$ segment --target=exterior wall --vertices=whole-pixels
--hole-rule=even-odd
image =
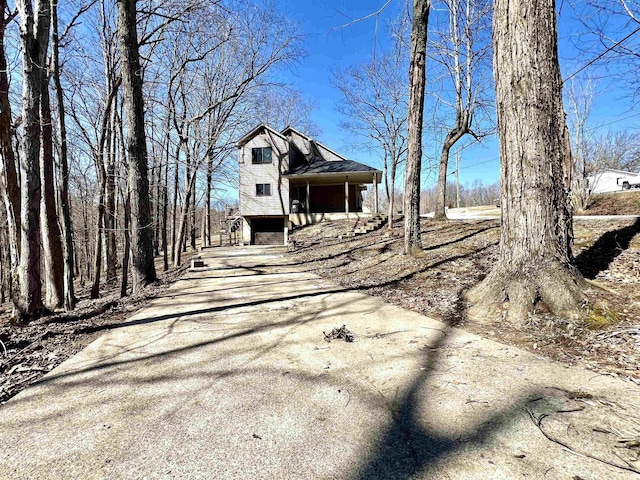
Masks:
[[[302,154],[307,155],[311,154],[311,142],[304,137],[300,135],[294,131],[291,131],[290,136],[291,141],[298,149]]]
[[[340,161],[344,160],[344,158],[338,155],[323,145],[318,143],[316,143],[316,145],[323,158],[328,161]]]
[[[344,213],[346,212],[337,212],[335,213],[313,213],[307,214],[305,213],[289,214],[289,221],[292,225],[299,226],[314,224],[324,221],[329,221],[345,219],[350,219],[369,218],[374,215],[370,213],[356,212]]]
[[[593,175],[588,178],[589,186],[591,193],[604,193],[618,191],[622,191],[622,182],[625,180],[631,183],[640,183],[640,174],[636,174],[629,172],[625,172],[613,170],[606,170],[604,171]]]
[[[311,212],[345,212],[345,184],[338,184],[336,185],[314,185],[310,186],[310,202]],[[356,212],[362,210],[361,192],[356,184],[349,184],[349,212]]]
[[[287,215],[289,211],[289,181],[282,178],[280,174],[285,172],[288,168],[288,157],[289,149],[288,142],[277,135],[264,131],[255,136],[239,149],[239,208],[241,216],[274,215]],[[272,147],[272,164],[252,164],[251,150],[258,147]],[[256,184],[267,184],[271,184],[271,195],[257,197],[256,192]]]
[[[307,138],[291,130],[290,134],[290,138],[292,142],[298,149],[301,152],[305,155],[309,155],[315,153],[312,149],[317,148],[317,153],[327,161],[341,161],[345,159],[318,142],[311,143]]]
[[[244,216],[242,219],[242,233],[241,244],[244,245],[249,245],[251,242],[251,227],[249,221]]]

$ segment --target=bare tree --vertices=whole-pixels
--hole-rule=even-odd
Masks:
[[[336,110],[348,119],[340,122],[341,127],[364,140],[364,146],[377,153],[382,157],[384,174],[386,199],[388,211],[388,228],[392,229],[396,192],[395,187],[398,168],[405,159],[407,148],[407,60],[408,53],[401,42],[397,40],[391,51],[378,56],[369,63],[355,65],[344,70],[338,70],[333,73],[333,83],[342,95]]]
[[[444,68],[453,85],[453,101],[448,101],[442,96],[439,101],[455,109],[455,122],[449,128],[443,143],[440,157],[437,192],[434,220],[446,220],[445,208],[446,182],[450,151],[465,135],[472,135],[477,141],[491,131],[491,126],[480,131],[482,122],[486,120],[486,116],[481,115],[482,111],[488,105],[487,92],[491,85],[486,74],[489,69],[487,63],[491,55],[490,36],[491,1],[485,0],[443,0],[448,16],[448,26],[444,31],[431,35],[435,57]]]
[[[255,99],[254,112],[250,115],[255,118],[255,123],[265,123],[279,130],[283,130],[287,127],[292,127],[312,137],[318,137],[322,132],[319,126],[312,118],[313,111],[316,107],[316,103],[312,100],[306,99],[300,91],[287,86],[275,85],[266,87]]]
[[[578,316],[583,298],[582,278],[574,266],[571,248],[572,218],[567,194],[570,159],[566,126],[562,104],[562,84],[558,61],[555,1],[531,2],[524,0],[496,0],[494,7],[494,68],[501,160],[501,235],[499,260],[490,274],[467,295],[473,303],[470,314],[476,316],[497,313],[505,300],[509,302],[508,321],[523,322],[538,300],[543,301],[555,314],[573,317]]]
[[[575,10],[575,16],[585,27],[577,36],[576,46],[582,51],[583,55],[592,57],[570,76],[577,75],[586,69],[591,68],[594,63],[608,65],[609,67],[603,77],[608,77],[616,83],[616,89],[625,84],[631,96],[637,100],[640,95],[640,83],[638,79],[637,72],[640,65],[640,44],[638,32],[640,32],[640,3],[636,0],[588,0],[571,2]]]
[[[424,98],[426,75],[426,51],[428,19],[431,5],[430,0],[413,0],[413,16],[411,34],[411,44],[409,78],[408,133],[407,155],[405,176],[404,203],[404,252],[408,255],[416,255],[423,251],[420,236],[420,190],[422,151],[422,130],[424,110]]]
[[[19,229],[21,209],[20,205],[21,199],[19,181],[16,166],[16,160],[12,140],[13,122],[9,97],[9,83],[8,68],[5,50],[5,34],[8,23],[16,16],[7,14],[7,0],[0,0],[0,193],[5,207],[8,238],[9,261],[8,278],[9,289],[12,289],[11,282],[14,272],[18,265],[20,254],[20,238]]]
[[[71,216],[69,186],[69,170],[67,136],[65,103],[60,71],[60,40],[58,14],[58,0],[51,0],[51,25],[52,31],[51,40],[52,44],[51,63],[51,76],[53,80],[56,96],[59,142],[58,155],[60,167],[60,186],[59,190],[60,202],[60,209],[62,217],[62,231],[64,236],[63,249],[64,277],[64,305],[67,310],[72,310],[75,306],[76,301],[73,282],[74,266],[73,231]],[[85,10],[81,9],[76,18]],[[68,28],[72,26],[74,22],[72,21]]]
[[[591,146],[586,132],[595,93],[595,84],[589,79],[578,85],[578,80],[574,78],[568,86],[565,85],[565,95],[568,113],[567,119],[571,140],[572,169],[571,182],[572,201],[575,208],[581,210],[588,208],[590,194],[588,180],[590,169],[588,165]]]
[[[133,276],[132,287],[134,293],[157,279],[153,256],[153,227],[150,206],[146,139],[144,119],[144,107],[138,37],[136,27],[136,0],[118,0],[118,32],[120,43],[122,66],[123,104],[126,112],[127,128],[127,149],[129,165],[128,173],[131,186],[130,202],[131,206],[132,267]]]
[[[22,111],[21,170],[21,232],[19,273],[20,277],[20,294],[17,307],[21,316],[33,316],[41,309],[42,305],[40,261],[41,253],[40,206],[42,192],[41,187],[40,167],[41,129],[40,104],[42,91],[46,86],[46,63],[50,21],[49,0],[36,0],[35,7],[31,0],[18,0],[17,5],[20,17],[20,29],[23,85],[22,89],[23,107]]]

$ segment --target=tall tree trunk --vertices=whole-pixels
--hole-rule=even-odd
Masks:
[[[154,256],[160,256],[160,243],[161,223],[162,201],[162,192],[161,188],[162,174],[162,160],[158,154],[158,164],[155,179],[155,203],[156,207],[154,210]]]
[[[42,181],[41,218],[42,242],[44,257],[45,305],[52,310],[62,307],[64,303],[64,269],[62,253],[62,236],[57,219],[56,196],[54,177],[53,134],[48,85],[48,79],[44,78],[41,94],[40,106],[41,128],[40,171]]]
[[[110,80],[107,82],[109,91],[107,97],[103,114],[99,140],[94,154],[99,183],[99,193],[97,211],[97,223],[93,273],[94,277],[90,295],[92,299],[98,298],[99,294],[100,282],[102,270],[102,258],[103,238],[106,234],[107,226],[105,217],[107,190],[107,169],[105,168],[104,157],[105,146],[113,128],[112,113],[112,109],[113,103],[120,85],[120,80],[113,82]]]
[[[211,202],[212,188],[213,166],[213,154],[210,152],[208,156],[207,164],[206,183],[206,192],[204,210],[205,217],[204,222],[203,241],[202,246],[211,247]]]
[[[114,96],[114,103],[111,114],[111,119],[107,133],[106,142],[106,149],[107,155],[106,159],[105,184],[104,236],[105,242],[106,278],[107,283],[115,281],[117,274],[116,208],[116,186],[115,182],[116,168],[116,125],[115,118],[117,110],[117,96]]]
[[[130,227],[131,207],[129,187],[127,188],[127,192],[125,192],[124,211],[124,244],[122,266],[122,278],[121,283],[120,298],[127,296],[128,278],[130,250],[131,245],[130,238]]]
[[[192,188],[192,192],[190,204],[190,242],[192,250],[195,251],[196,249],[196,188]],[[195,169],[193,170],[194,184],[195,184],[197,176],[197,170]]]
[[[162,192],[163,201],[162,204],[162,225],[163,265],[163,271],[165,272],[169,269],[168,258],[168,231],[167,233],[168,225],[168,177],[170,154],[171,137],[170,128],[170,121],[171,117],[169,112],[167,113],[166,132],[165,161],[164,178]]]
[[[9,294],[10,296],[10,288],[7,281],[7,272],[10,271],[10,260],[4,256],[9,252],[9,248],[7,244],[7,233],[4,229],[0,229],[0,305],[5,303]],[[0,204],[0,218],[7,215],[4,211],[3,204]],[[0,177],[0,185],[2,182],[2,177]]]
[[[411,50],[409,80],[408,140],[408,145],[405,178],[404,205],[404,253],[408,255],[415,255],[422,252],[420,233],[420,190],[422,151],[422,131],[426,74],[426,50],[428,21],[430,9],[430,0],[413,0],[413,16],[411,36]]]
[[[163,201],[162,224],[162,232],[163,254],[163,270],[164,272],[168,271],[169,267],[168,256],[168,236],[167,232],[168,228],[168,188],[167,184],[168,178],[167,171],[168,173],[168,163],[165,172],[165,183],[163,189]]]
[[[12,141],[12,117],[9,96],[9,82],[4,40],[5,36],[5,30],[10,18],[6,18],[7,6],[6,0],[0,0],[0,138],[0,176],[4,181],[3,188],[0,188],[0,194],[2,195],[6,213],[10,259],[9,268],[11,272],[15,271],[19,263],[21,235],[19,233],[19,225],[21,208],[20,187],[16,167],[16,161]]]
[[[35,315],[42,306],[40,261],[41,247],[40,213],[41,185],[39,164],[41,131],[40,104],[41,92],[46,79],[45,64],[48,43],[50,15],[49,8],[49,1],[38,1],[36,5],[36,16],[31,0],[19,0],[16,2],[21,18],[20,30],[22,59],[23,136],[21,143],[22,156],[21,161],[21,233],[19,270],[20,282],[20,295],[17,304],[20,315],[28,317]]]
[[[94,260],[93,273],[94,276],[90,294],[90,299],[95,299],[99,297],[100,284],[102,269],[102,261],[103,257],[102,253],[104,225],[106,175],[103,164],[102,155],[99,155],[95,161],[98,172],[99,184],[96,230],[93,262]]]
[[[397,166],[397,162],[392,158],[391,170],[390,175],[390,181],[391,185],[387,186],[388,206],[388,223],[387,228],[392,231],[393,225],[393,220],[395,205],[395,183]]]
[[[191,158],[188,143],[184,143],[186,154],[185,177],[184,207],[181,213],[181,223],[183,218],[186,224],[179,227],[180,236],[178,241],[182,246],[182,253],[185,253],[187,249],[187,243],[188,225],[191,217],[190,216],[191,193],[187,186],[191,184]]]
[[[57,14],[58,4],[57,0],[51,0],[52,38],[52,76],[55,88],[58,114],[58,128],[60,139],[59,153],[60,173],[60,205],[61,209],[64,240],[63,245],[64,281],[64,303],[65,309],[70,310],[74,309],[76,301],[73,282],[74,260],[73,236],[69,195],[69,178],[68,155],[64,99],[60,76],[58,18]]]
[[[178,242],[176,226],[177,220],[178,192],[179,184],[179,161],[182,142],[179,140],[176,147],[175,160],[175,166],[173,182],[173,191],[172,214],[172,249],[171,260],[175,265],[176,257],[176,246]]]
[[[87,280],[91,279],[91,266],[90,245],[89,222],[89,212],[88,212],[86,188],[82,200],[82,207],[83,229],[83,237],[84,249],[85,271]]]
[[[131,217],[133,292],[137,293],[143,287],[156,280],[156,274],[153,255],[153,227],[150,208],[147,153],[144,119],[144,106],[141,71],[136,25],[136,0],[118,0],[118,29],[122,59],[122,77],[124,96],[123,103],[126,111],[127,129],[127,146],[129,166],[128,170],[131,189]]]
[[[186,229],[189,218],[189,210],[188,203],[192,192],[195,188],[195,182],[196,176],[192,175],[189,179],[189,183],[185,187],[184,200],[177,236],[178,242],[175,247],[175,255],[174,266],[179,266],[181,262],[181,254],[183,250],[183,247],[186,242]]]
[[[537,300],[543,301],[555,314],[572,317],[578,316],[583,298],[582,278],[574,266],[571,249],[572,219],[567,195],[568,183],[568,153],[562,101],[562,83],[558,62],[555,2],[551,0],[533,2],[525,0],[496,0],[494,14],[494,68],[501,160],[501,236],[499,261],[486,279],[469,293],[468,298],[475,303],[470,314],[486,316],[490,312],[497,312],[505,300],[509,302],[508,321],[523,322]]]

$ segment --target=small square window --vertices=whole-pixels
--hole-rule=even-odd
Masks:
[[[256,196],[271,196],[271,184],[256,184]]]
[[[257,148],[252,148],[252,164],[272,164],[272,151],[271,147],[259,147]]]

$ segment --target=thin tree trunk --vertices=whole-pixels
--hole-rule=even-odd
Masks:
[[[126,196],[124,204],[124,245],[122,265],[122,277],[120,294],[120,298],[124,298],[127,294],[128,282],[129,260],[131,244],[129,231],[130,227],[131,206],[129,188],[127,188]]]
[[[187,189],[191,182],[191,158],[189,149],[187,143],[185,142],[186,159],[185,174],[184,207],[181,213],[181,223],[183,218],[186,221],[185,226],[181,224],[179,228],[180,235],[178,241],[182,246],[182,253],[187,252],[187,238],[188,228],[187,228],[190,218],[190,213],[191,195],[190,190]]]
[[[192,250],[195,251],[196,249],[196,189],[192,187],[192,192],[190,206],[190,228],[191,226],[190,235],[190,241]],[[193,174],[195,184],[197,176],[197,171],[198,170],[194,169]]]
[[[127,146],[129,167],[128,171],[131,187],[131,217],[133,292],[137,293],[143,287],[156,280],[156,275],[153,254],[153,227],[150,206],[146,141],[144,119],[144,106],[141,71],[136,25],[136,2],[132,0],[118,0],[118,30],[120,41],[124,98],[123,103],[126,112],[127,128]]]
[[[176,227],[177,213],[178,199],[179,177],[179,161],[181,146],[182,144],[180,140],[176,146],[175,161],[175,168],[174,175],[173,190],[172,221],[172,249],[171,260],[175,265],[176,257],[176,246],[178,241]]]
[[[161,192],[162,166],[162,161],[158,158],[158,165],[155,180],[155,203],[156,207],[154,210],[154,256],[160,256],[160,250],[161,216],[162,209]]]
[[[107,155],[106,159],[105,182],[104,238],[105,242],[106,281],[111,282],[115,281],[117,276],[117,250],[116,227],[116,186],[115,182],[116,168],[116,124],[115,119],[117,108],[117,96],[114,96],[111,118],[108,129],[106,133],[106,149]]]
[[[4,229],[0,229],[0,305],[4,304],[10,291],[6,281],[7,275],[6,271],[7,260],[4,255],[9,252],[6,238],[7,234]],[[1,204],[0,203],[0,212],[4,211]],[[0,184],[2,181],[0,176],[0,178]]]
[[[102,234],[104,230],[104,207],[106,174],[102,165],[102,158],[95,159],[99,175],[99,191],[97,211],[97,216],[96,229],[93,272],[94,276],[90,294],[90,299],[95,299],[99,297],[100,283],[102,268],[102,246],[103,242],[102,238]]]
[[[167,114],[166,131],[165,161],[164,178],[162,193],[163,200],[162,205],[162,224],[163,264],[163,271],[165,272],[169,269],[168,258],[168,247],[167,243],[168,239],[168,177],[170,153],[171,136],[170,131],[170,121],[171,119],[169,111]]]
[[[0,138],[0,176],[5,180],[0,192],[2,195],[7,217],[8,245],[10,256],[9,270],[14,271],[18,266],[20,254],[20,241],[19,226],[21,207],[20,188],[16,165],[16,160],[12,142],[12,120],[11,107],[9,99],[9,89],[8,68],[6,59],[4,42],[5,30],[9,20],[6,16],[7,8],[7,0],[0,0]]]
[[[57,0],[51,0],[52,33],[52,76],[55,88],[58,114],[58,127],[60,138],[59,157],[61,182],[60,187],[60,205],[61,209],[64,240],[63,245],[64,283],[64,306],[66,310],[74,309],[76,301],[73,281],[74,259],[73,235],[69,194],[69,179],[68,156],[66,126],[63,93],[60,77],[58,19],[57,13],[58,5]]]
[[[210,247],[211,245],[211,202],[212,188],[213,166],[213,156],[210,152],[208,156],[206,179],[206,193],[204,209],[205,220],[204,223],[203,242],[203,246]]]
[[[523,322],[538,300],[543,301],[554,314],[576,318],[580,313],[580,305],[583,299],[582,278],[574,266],[571,249],[572,219],[567,194],[570,163],[562,101],[562,84],[557,54],[556,14],[554,1],[530,2],[523,0],[496,0],[494,18],[494,67],[501,160],[501,236],[499,261],[487,278],[470,292],[468,298],[475,303],[470,314],[487,316],[499,312],[505,300],[509,302],[508,321]]]
[[[393,221],[395,205],[395,182],[397,165],[397,161],[392,158],[391,171],[390,176],[391,184],[390,188],[388,187],[388,216],[388,229],[392,231],[393,225]]]
[[[168,262],[168,244],[167,246],[168,238],[167,232],[168,226],[168,177],[169,157],[168,159],[169,151],[169,141],[167,144],[167,151],[166,166],[164,172],[163,199],[162,226],[163,261],[163,271],[167,271],[169,267]]]
[[[456,125],[448,134],[443,144],[439,166],[439,171],[436,195],[436,201],[434,215],[434,220],[439,221],[443,221],[447,220],[445,211],[446,201],[446,193],[447,171],[451,148],[465,135],[471,132],[469,127],[469,113],[466,109],[464,112],[460,111],[457,114]]]
[[[178,242],[175,248],[175,257],[174,266],[179,266],[181,262],[181,255],[183,248],[185,242],[186,244],[186,227],[188,222],[189,212],[187,203],[195,186],[195,180],[196,176],[192,175],[190,178],[190,182],[185,186],[185,193],[184,197],[185,201],[182,208],[181,217],[177,234]]]
[[[82,201],[83,234],[84,248],[84,254],[86,277],[88,281],[91,277],[91,265],[90,246],[89,223],[89,216],[88,211],[86,189]]]
[[[99,194],[96,238],[93,273],[94,277],[90,295],[92,299],[98,298],[99,294],[101,274],[102,270],[102,253],[103,233],[106,229],[105,214],[105,209],[107,190],[107,170],[105,169],[104,158],[105,145],[110,134],[110,121],[113,103],[117,93],[120,83],[119,79],[115,82],[109,82],[109,91],[105,105],[98,144],[94,153],[95,157],[95,163],[99,181]]]
[[[426,74],[426,53],[427,31],[430,8],[430,0],[413,0],[413,18],[411,36],[411,50],[409,80],[408,145],[408,150],[405,175],[404,208],[404,253],[408,255],[416,255],[423,251],[420,236],[420,190],[422,151],[422,131]]]

